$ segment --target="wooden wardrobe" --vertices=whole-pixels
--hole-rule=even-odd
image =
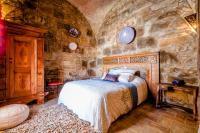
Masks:
[[[16,23],[5,22],[6,30],[7,28],[6,45],[6,87],[4,91],[4,97],[2,98],[4,103],[28,103],[34,100],[37,100],[37,103],[43,103],[44,101],[44,45],[44,34],[47,30],[32,27],[24,25],[14,24]]]

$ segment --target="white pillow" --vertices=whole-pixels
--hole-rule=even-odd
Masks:
[[[102,76],[101,78],[102,80],[105,79],[106,76],[108,72],[105,71]]]
[[[112,68],[114,69],[110,69],[108,73],[111,74],[116,75],[120,75],[122,73],[130,73],[134,75],[137,74],[135,73],[139,71],[138,70],[126,68]]]
[[[133,80],[135,76],[131,73],[121,73],[119,77],[118,76],[118,81],[121,82],[127,83],[132,81]]]

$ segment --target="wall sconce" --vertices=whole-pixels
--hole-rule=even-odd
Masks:
[[[119,34],[118,38],[120,43],[123,44],[129,44],[134,41],[134,40],[136,36],[136,32],[135,28],[128,26],[124,27],[119,33]]]
[[[190,26],[196,31],[197,31],[197,13],[193,13],[195,14],[192,14],[188,16],[185,17],[185,19]]]

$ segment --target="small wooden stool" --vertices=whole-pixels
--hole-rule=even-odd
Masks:
[[[63,84],[63,82],[49,82],[47,87],[46,92],[48,93],[46,97],[47,100],[52,99],[58,97],[61,90],[61,88]]]

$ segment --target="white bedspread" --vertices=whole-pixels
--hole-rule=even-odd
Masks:
[[[125,114],[131,110],[133,106],[133,102],[131,96],[131,90],[124,85],[116,82],[111,82],[100,80],[94,80],[90,79],[92,80],[84,80],[69,82],[65,84],[61,91],[58,101],[59,104],[62,103],[65,105],[75,113],[82,119],[90,122],[93,127],[97,130],[103,132],[107,132],[112,122],[117,119],[120,115]],[[132,82],[137,88],[138,96],[138,104],[139,104],[144,101],[147,97],[147,87],[146,82],[142,79],[138,77]]]

